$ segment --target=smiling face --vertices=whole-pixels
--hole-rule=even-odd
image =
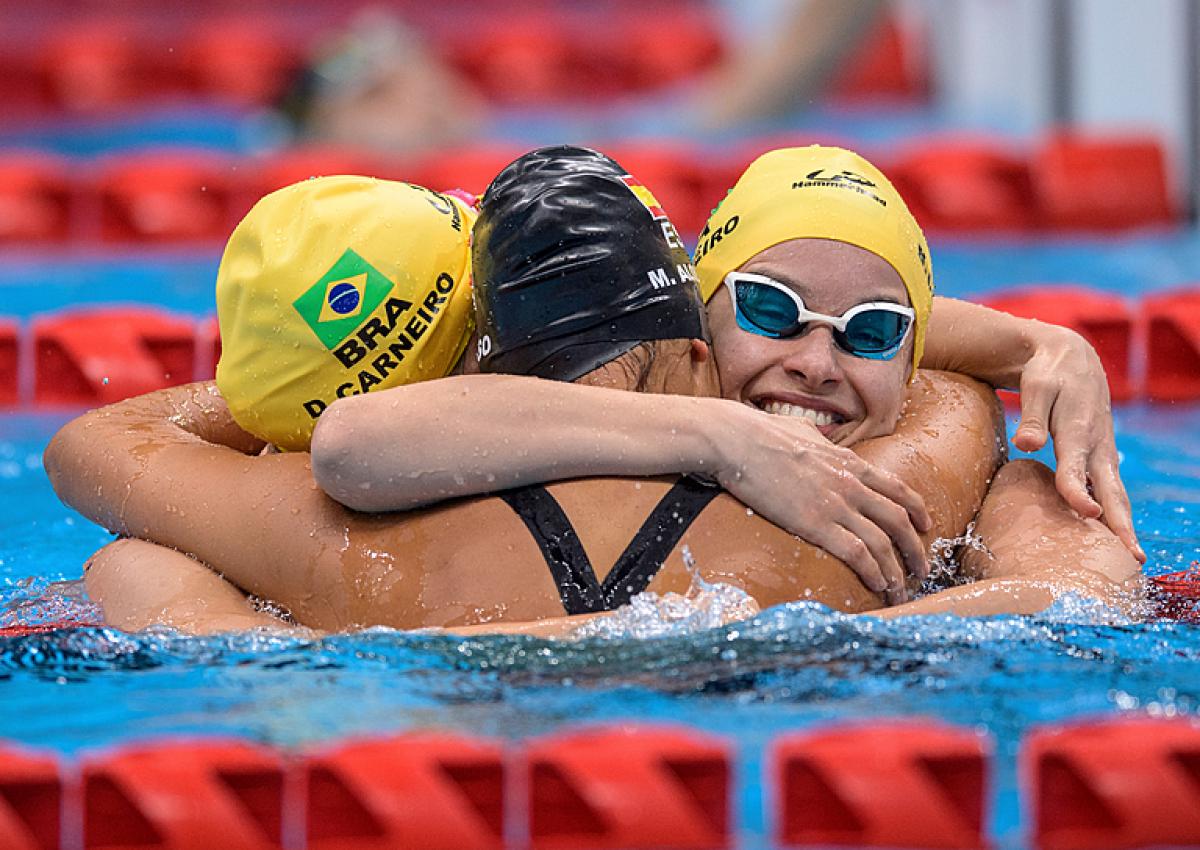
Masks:
[[[846,447],[862,440],[891,433],[902,410],[912,358],[912,333],[892,360],[872,360],[851,355],[836,346],[829,325],[814,323],[801,335],[790,339],[772,339],[739,329],[728,292],[719,290],[709,303],[710,328],[724,396],[775,413],[807,417],[830,440]],[[767,276],[794,289],[810,311],[837,316],[856,305],[873,301],[888,301],[908,306],[909,299],[898,272],[879,256],[847,243],[822,239],[796,239],[776,245],[754,256],[737,270]]]

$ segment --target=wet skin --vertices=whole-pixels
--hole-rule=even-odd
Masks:
[[[844,352],[834,343],[831,326],[813,323],[801,336],[779,340],[744,332],[736,323],[731,300],[723,286],[710,301],[709,315],[723,395],[761,409],[774,401],[832,413],[835,422],[818,427],[829,440],[844,446],[892,433],[902,410],[912,358],[912,334],[892,360],[870,360]],[[810,311],[839,316],[857,304],[873,301],[888,301],[909,306],[908,296],[899,275],[883,258],[855,246],[830,240],[800,239],[779,244],[756,255],[738,270],[771,277],[797,291]]]

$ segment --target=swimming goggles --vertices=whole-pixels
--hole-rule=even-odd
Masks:
[[[834,342],[844,352],[867,359],[891,360],[904,344],[915,317],[913,308],[890,302],[869,302],[856,305],[838,317],[809,311],[800,296],[786,285],[766,276],[742,272],[731,272],[723,279],[732,299],[737,324],[743,331],[775,339],[791,338],[804,334],[812,321],[832,325]]]

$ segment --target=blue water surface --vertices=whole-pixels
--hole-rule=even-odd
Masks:
[[[582,723],[623,720],[688,723],[729,739],[740,759],[739,821],[743,848],[769,847],[761,774],[766,745],[776,735],[791,730],[881,718],[936,718],[989,732],[996,741],[993,830],[1005,848],[1023,846],[1015,769],[1019,740],[1033,725],[1114,713],[1194,716],[1200,703],[1200,630],[1183,624],[1078,625],[1078,612],[1055,610],[1041,618],[918,618],[888,623],[851,619],[810,604],[770,608],[750,622],[686,636],[588,641],[577,645],[520,638],[454,639],[381,630],[314,641],[246,635],[199,639],[165,633],[132,635],[96,627],[0,640],[0,690],[8,710],[0,715],[0,738],[71,753],[128,740],[175,735],[236,735],[289,748],[349,735],[440,728],[518,740]],[[40,451],[63,416],[13,414],[0,419],[0,495],[7,511],[0,527],[0,624],[90,613],[77,596],[82,560],[112,537],[57,503],[40,466]],[[1155,572],[1183,568],[1200,554],[1200,445],[1200,406],[1167,409],[1129,408],[1117,412],[1118,437],[1138,528]]]
[[[233,734],[290,748],[353,734],[443,727],[519,740],[578,723],[629,719],[688,723],[729,738],[740,757],[739,820],[745,849],[769,847],[761,774],[766,743],[783,731],[876,718],[931,717],[986,730],[996,741],[993,831],[1003,847],[1024,847],[1015,772],[1018,741],[1035,724],[1117,713],[1194,716],[1200,703],[1200,633],[1189,624],[1155,623],[1133,626],[1079,625],[1079,612],[1053,611],[1046,617],[975,620],[924,618],[895,623],[858,622],[809,605],[771,609],[749,623],[694,635],[648,640],[622,639],[570,645],[509,638],[462,640],[380,631],[313,641],[245,636],[201,639],[87,629],[0,640],[0,738],[70,753],[133,739],[180,734]],[[0,415],[0,625],[90,614],[77,586],[83,560],[112,537],[58,503],[41,468],[40,453],[67,413]],[[1131,298],[1200,280],[1200,234],[1186,230],[1109,239],[936,242],[933,250],[940,293],[972,297],[1028,283],[1083,283]],[[6,251],[0,259],[0,313],[27,319],[77,305],[152,304],[195,316],[210,314],[218,247],[133,253]],[[1184,569],[1200,556],[1200,405],[1118,408],[1115,427],[1137,528],[1156,572]]]

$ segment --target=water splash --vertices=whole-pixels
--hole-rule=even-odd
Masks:
[[[938,537],[930,543],[929,549],[930,553],[929,559],[930,569],[929,575],[919,590],[918,597],[954,586],[969,583],[973,579],[959,574],[960,565],[955,558],[956,551],[964,546],[983,553],[989,560],[994,560],[994,555],[985,545],[982,538],[975,531],[975,522],[970,522],[961,536],[950,538]]]
[[[99,623],[102,619],[102,612],[96,604],[87,599],[82,580],[50,581],[41,577],[28,577],[12,582],[0,594],[0,628],[9,628],[17,626],[35,626],[53,623]]]
[[[683,546],[682,558],[692,580],[686,594],[644,592],[633,597],[630,603],[607,616],[595,619],[577,629],[573,638],[643,638],[685,635],[716,628],[758,615],[760,609],[754,598],[740,588],[724,583],[708,583],[701,575],[689,547]]]

